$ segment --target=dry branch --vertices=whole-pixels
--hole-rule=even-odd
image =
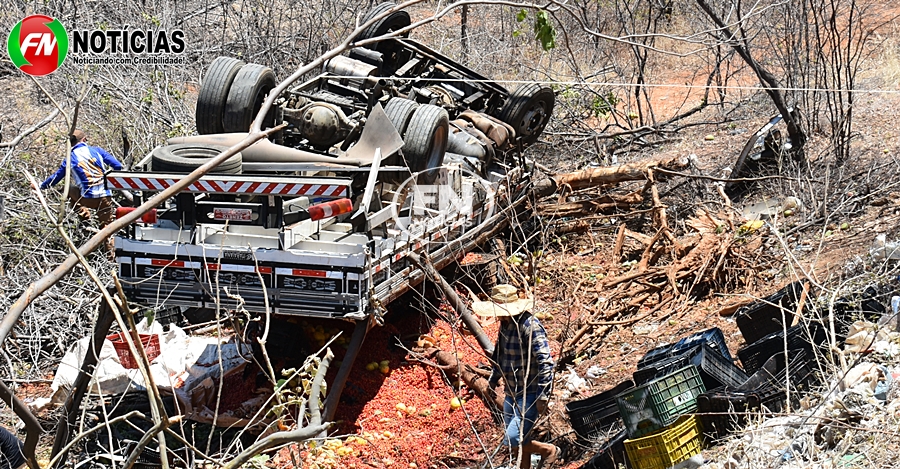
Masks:
[[[487,378],[477,370],[470,365],[460,362],[455,354],[435,348],[429,348],[424,351],[425,355],[433,358],[439,364],[441,369],[451,370],[458,375],[458,378],[477,394],[493,412],[502,408],[503,402],[502,398],[493,393]]]
[[[254,443],[229,462],[223,465],[223,469],[235,469],[239,468],[253,457],[271,448],[285,444],[305,441],[330,429],[333,424],[329,422],[321,425],[303,427],[295,430],[274,433]]]
[[[69,440],[70,431],[75,428],[75,421],[79,413],[78,410],[89,383],[93,376],[93,372],[98,360],[103,344],[115,317],[110,310],[110,306],[105,302],[100,302],[98,314],[89,348],[82,362],[80,372],[75,381],[73,387],[62,408],[50,457],[55,458],[63,449]],[[66,453],[62,452],[59,461],[65,461]]]
[[[434,267],[428,259],[411,252],[406,257],[421,268],[431,280],[434,284],[438,286],[459,315],[465,325],[475,336],[480,346],[488,357],[493,353],[494,347],[490,340],[484,332],[479,323],[465,304],[453,289]]]
[[[598,349],[602,339],[612,327],[629,325],[651,317],[657,320],[668,317],[678,311],[687,300],[699,295],[747,284],[753,279],[753,267],[746,262],[747,253],[757,252],[762,242],[758,234],[732,230],[726,214],[717,216],[702,210],[684,224],[695,232],[690,236],[683,236],[681,241],[668,240],[665,236],[668,226],[662,206],[654,210],[658,224],[656,234],[648,240],[642,240],[639,250],[632,254],[613,252],[618,255],[640,254],[640,262],[628,272],[607,277],[599,282],[599,287],[590,291],[602,293],[606,300],[587,313],[585,321],[563,345],[562,360],[566,361]],[[617,240],[624,238],[628,230],[619,228]],[[651,192],[655,184],[650,182]]]
[[[22,419],[25,424],[27,432],[25,442],[23,446],[23,452],[27,463],[30,469],[40,469],[35,456],[35,451],[42,429],[39,422],[29,410],[27,406],[17,398],[9,388],[0,380],[0,399],[8,405],[18,417]]]

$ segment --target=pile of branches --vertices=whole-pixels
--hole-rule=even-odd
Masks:
[[[565,196],[565,190],[586,187],[585,180],[568,175],[555,177],[560,184],[560,196],[542,200],[536,211],[543,215],[566,215],[567,232],[573,227],[587,228],[593,216],[619,220],[612,251],[613,269],[601,278],[581,280],[569,294],[574,308],[587,311],[564,343],[561,359],[565,361],[597,352],[605,335],[615,326],[627,326],[646,318],[663,320],[686,310],[690,303],[716,293],[744,292],[751,286],[761,267],[770,263],[763,248],[763,223],[748,222],[732,207],[727,197],[716,205],[718,209],[697,208],[687,220],[674,226],[669,221],[666,204],[661,200],[657,175],[679,169],[679,160],[657,160],[634,163],[624,172],[621,167],[603,183],[593,188],[593,195],[582,191],[575,202]],[[645,183],[639,190],[617,194],[613,190],[620,181],[644,179]],[[641,224],[641,233],[628,227]],[[649,219],[648,223],[640,224],[639,219]]]

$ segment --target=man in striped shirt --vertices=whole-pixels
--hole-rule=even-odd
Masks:
[[[497,342],[492,357],[492,373],[489,381],[491,389],[495,388],[502,376],[504,383],[505,395],[503,414],[506,431],[504,443],[512,449],[514,456],[520,452],[519,468],[527,469],[531,467],[531,454],[538,454],[541,458],[540,468],[547,468],[557,460],[561,450],[553,444],[540,442],[531,439],[530,434],[536,421],[546,412],[551,393],[554,365],[546,332],[540,321],[529,312],[533,307],[533,298],[520,299],[516,288],[510,285],[498,285],[492,289],[491,302],[474,302],[473,309],[476,315],[486,318],[497,318],[501,321]]]
[[[114,210],[111,200],[111,192],[104,187],[104,173],[107,166],[120,171],[124,167],[117,159],[100,147],[90,146],[86,143],[87,137],[83,131],[77,129],[70,135],[71,151],[71,157],[63,160],[59,169],[41,184],[41,189],[49,188],[65,178],[68,163],[71,159],[73,177],[80,190],[71,187],[67,190],[72,208],[79,210],[79,215],[85,218],[90,216],[89,208],[96,210],[101,230],[113,220]]]

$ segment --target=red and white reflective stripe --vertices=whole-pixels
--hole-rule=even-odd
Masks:
[[[137,258],[135,258],[135,265],[148,265],[160,267],[187,268],[200,268],[200,263],[196,262],[177,260],[165,259]]]
[[[201,179],[188,186],[184,191],[195,192],[265,194],[304,196],[344,197],[349,196],[349,186],[342,184],[320,184],[257,182],[242,182],[208,179]],[[166,178],[109,176],[107,180],[110,186],[116,189],[150,191],[161,191],[175,184],[179,179]]]
[[[257,267],[250,265],[227,264],[207,263],[206,268],[212,271],[223,271],[234,272],[255,273],[268,274],[272,273],[272,268],[263,266]]]
[[[276,268],[274,272],[278,275],[297,276],[306,277],[339,279],[343,278],[343,274],[339,271],[327,271],[306,269]]]

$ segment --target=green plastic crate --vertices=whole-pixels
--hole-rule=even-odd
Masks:
[[[616,396],[616,400],[629,437],[633,439],[649,434],[672,423],[681,415],[694,412],[697,407],[697,397],[706,391],[698,370],[694,365],[689,365],[665,376],[653,380],[643,385]]]
[[[702,445],[701,432],[697,417],[693,415],[687,415],[682,417],[669,427],[649,435],[639,438],[624,441],[626,452],[633,469],[666,469],[684,461],[695,455],[700,453]]]

